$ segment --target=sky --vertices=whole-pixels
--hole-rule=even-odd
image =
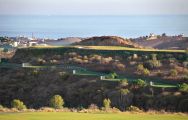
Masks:
[[[188,0],[0,0],[0,15],[177,15],[184,14],[182,15],[188,14]]]

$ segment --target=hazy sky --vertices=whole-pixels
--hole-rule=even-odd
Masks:
[[[18,15],[132,15],[130,14],[139,15],[143,15],[159,14],[157,15],[166,14],[188,14],[188,0],[0,0],[0,14],[11,15],[9,14]]]

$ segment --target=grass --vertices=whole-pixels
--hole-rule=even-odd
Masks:
[[[187,120],[188,116],[187,115],[169,114],[154,114],[142,113],[138,114],[128,113],[105,113],[101,114],[91,113],[79,113],[61,112],[33,112],[28,113],[0,113],[0,120]]]
[[[40,48],[38,49],[42,48],[40,49],[45,48],[71,48],[86,49],[101,50],[115,50],[119,51],[117,50],[133,51],[137,51],[150,52],[169,52],[174,53],[172,52],[177,53],[185,53],[185,50],[164,50],[166,49],[162,50],[156,49],[142,48],[143,49],[137,48],[131,48],[119,46],[35,46],[30,48]]]
[[[107,75],[107,74],[99,72],[90,71],[86,70],[82,71],[84,70],[77,70],[76,73],[76,75],[80,75],[89,76],[103,76]]]
[[[155,84],[153,85],[152,86],[152,87],[165,88],[176,88],[177,86],[178,85],[174,85],[162,84]]]
[[[174,52],[183,53],[186,51],[184,50],[166,50],[152,49],[144,48],[146,49],[132,48],[117,46],[90,46],[86,47],[86,45],[84,48],[92,49],[103,50],[124,50],[133,51],[137,51],[152,52]]]

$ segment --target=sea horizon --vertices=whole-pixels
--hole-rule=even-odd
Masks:
[[[188,25],[187,23],[188,19],[188,15],[0,15],[0,36],[16,37],[21,35],[29,37],[33,35],[38,38],[49,38],[53,39],[69,37],[80,37],[105,36],[118,36],[126,38],[134,38],[151,34],[149,33],[160,34],[165,33],[168,35],[178,35],[183,33],[186,36],[188,36]]]

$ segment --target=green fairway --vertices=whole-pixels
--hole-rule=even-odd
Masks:
[[[35,112],[33,113],[0,113],[0,120],[186,120],[188,117],[187,115],[177,115],[171,114],[173,115],[167,114],[152,114],[144,113],[140,114],[122,113],[108,113],[104,114],[84,113],[76,113],[58,112]]]
[[[86,49],[101,50],[113,50],[117,51],[119,50],[132,51],[136,51],[151,52],[165,52],[169,53],[167,52],[174,53],[185,53],[185,50],[173,50],[157,49],[141,48],[133,48],[118,46],[37,46],[33,47],[30,48],[34,48],[40,49],[47,48],[52,48],[50,49],[57,48],[73,48],[84,49],[88,50]]]

